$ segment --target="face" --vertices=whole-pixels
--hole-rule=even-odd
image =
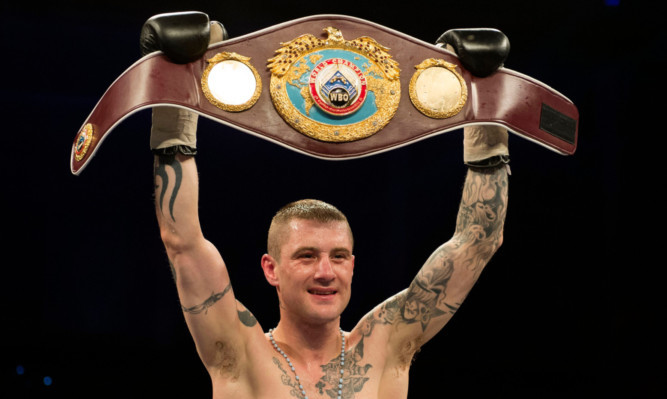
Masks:
[[[343,222],[322,223],[315,221],[297,219],[291,221],[285,230],[287,236],[281,249],[279,261],[266,254],[262,260],[267,278],[271,284],[277,287],[283,315],[297,318],[309,323],[321,323],[334,320],[339,317],[349,302],[354,264],[354,257],[352,253],[352,240],[347,223]],[[267,266],[273,265],[268,272]]]

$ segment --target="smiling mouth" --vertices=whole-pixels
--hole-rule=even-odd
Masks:
[[[336,294],[338,292],[334,290],[308,290],[309,293],[313,295],[325,296],[332,295]]]

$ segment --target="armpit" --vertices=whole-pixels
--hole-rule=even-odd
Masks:
[[[423,344],[421,336],[413,339],[407,340],[399,346],[398,357],[398,367],[404,369],[408,369],[413,361],[415,356],[420,350]]]
[[[239,378],[239,360],[237,350],[230,344],[219,341],[216,341],[215,346],[215,360],[213,361],[212,368],[218,371],[221,377],[235,380]]]
[[[215,356],[212,368],[218,371],[221,377],[235,380],[239,378],[240,371],[239,370],[239,360],[237,351],[230,343],[224,343],[220,341],[216,341],[215,346]]]

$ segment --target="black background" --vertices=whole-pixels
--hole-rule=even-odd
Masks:
[[[223,22],[232,37],[307,15],[326,13],[355,15],[432,43],[446,29],[465,27],[495,27],[507,34],[513,47],[505,66],[543,81],[571,99],[580,110],[579,146],[575,156],[565,157],[511,135],[512,173],[505,242],[452,322],[418,354],[411,370],[410,397],[599,397],[613,393],[639,397],[658,397],[664,388],[664,371],[650,362],[664,362],[657,330],[665,316],[660,312],[659,245],[662,223],[661,178],[641,179],[653,172],[650,153],[661,134],[659,84],[664,78],[664,34],[660,30],[660,15],[636,2],[621,0],[619,7],[606,6],[604,0],[576,1],[364,2],[266,1],[120,1],[66,1],[39,6],[30,2],[2,3],[2,84],[0,88],[4,131],[2,277],[3,328],[0,397],[211,397],[211,386],[185,325],[159,236],[152,202],[152,157],[148,148],[150,111],[141,111],[118,126],[83,174],[74,177],[69,170],[70,147],[77,131],[108,86],[139,57],[138,36],[144,20],[157,13],[198,9]],[[316,160],[201,118],[199,132],[201,192],[200,211],[205,235],[219,247],[229,267],[235,293],[267,330],[278,322],[275,292],[264,280],[259,265],[270,217],[283,203],[312,196],[333,203],[347,214],[355,231],[357,264],[351,304],[341,320],[349,331],[371,307],[407,286],[433,249],[452,235],[464,172],[460,130],[384,154],[346,162]]]

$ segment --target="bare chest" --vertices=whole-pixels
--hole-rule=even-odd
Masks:
[[[214,398],[235,397],[285,399],[303,398],[314,399],[403,399],[407,398],[408,376],[408,369],[389,365],[382,353],[375,353],[362,341],[324,364],[303,364],[287,359],[272,348],[257,350],[248,365],[247,381],[241,381],[237,384],[231,384],[227,381],[220,381],[217,385],[214,377]],[[235,391],[240,388],[243,392]]]

